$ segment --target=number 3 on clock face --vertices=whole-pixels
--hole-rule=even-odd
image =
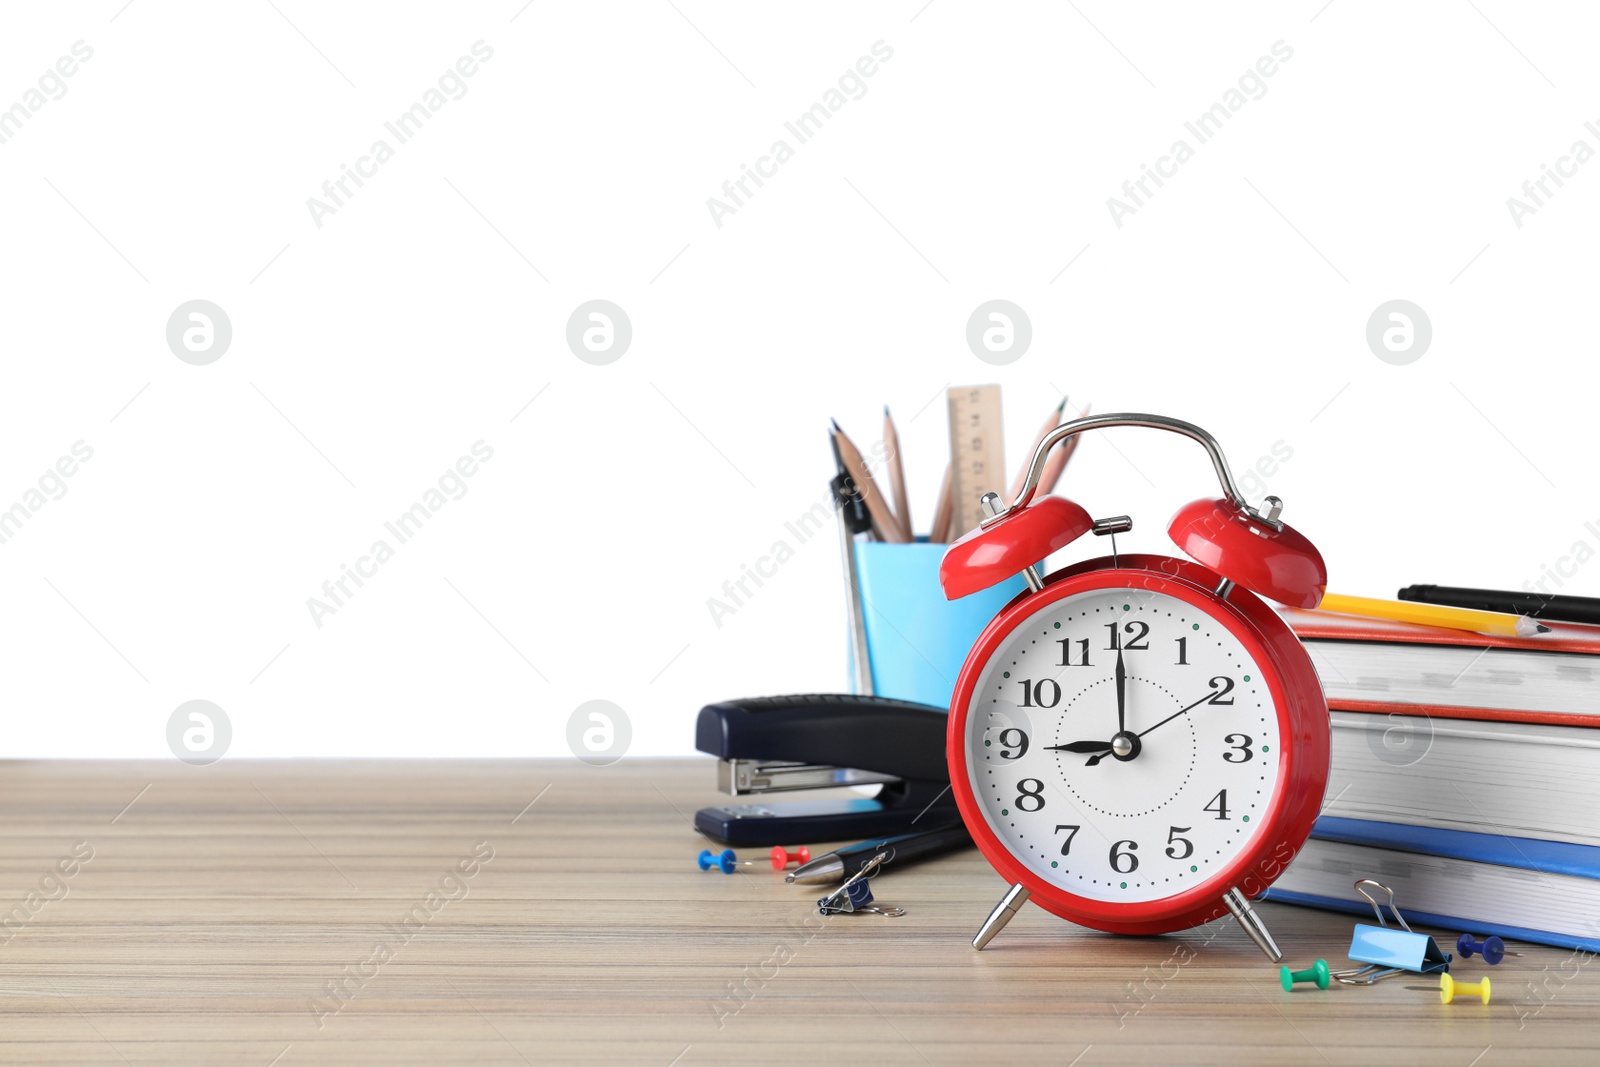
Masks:
[[[969,826],[981,821],[979,844],[1004,875],[1028,883],[1039,903],[1076,922],[1133,932],[1142,920],[1175,929],[1214,903],[1273,847],[1272,836],[1293,755],[1285,751],[1281,685],[1270,646],[1227,604],[1185,582],[1126,575],[1141,588],[1117,584],[1115,572],[1100,572],[1020,603],[1021,620],[1002,615],[980,641],[957,689],[951,751],[960,750],[964,788],[956,790]]]

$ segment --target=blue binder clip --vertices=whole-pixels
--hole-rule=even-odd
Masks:
[[[1401,973],[1448,974],[1451,956],[1440,949],[1432,937],[1412,931],[1393,902],[1393,890],[1371,879],[1362,879],[1354,884],[1355,890],[1371,904],[1380,924],[1376,927],[1364,924],[1355,925],[1348,958],[1367,966],[1332,973],[1334,979],[1345,984],[1368,985]],[[1385,903],[1399,926],[1398,930],[1390,928],[1379,903],[1367,890],[1370,885],[1386,896]]]

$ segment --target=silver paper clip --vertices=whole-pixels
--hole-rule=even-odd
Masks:
[[[1348,957],[1366,966],[1332,973],[1331,977],[1344,984],[1368,985],[1401,973],[1439,974],[1448,972],[1451,955],[1442,952],[1431,936],[1412,931],[1394,904],[1393,891],[1375,880],[1361,879],[1354,884],[1356,891],[1371,904],[1380,926],[1356,924]],[[1379,902],[1366,890],[1369,885],[1385,894],[1385,903],[1401,929],[1390,929]]]
[[[867,880],[888,858],[889,852],[880,852],[865,863],[859,871],[848,879],[834,891],[817,902],[819,913],[827,915],[862,912],[869,912],[889,917],[897,917],[905,915],[905,908],[875,904]]]

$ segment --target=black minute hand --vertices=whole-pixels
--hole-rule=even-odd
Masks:
[[[1125,732],[1126,692],[1126,676],[1123,657],[1123,652],[1119,639],[1118,644],[1114,679],[1118,718],[1118,733]]]
[[[1122,650],[1118,641],[1117,656],[1114,677],[1118,724],[1118,734],[1125,733],[1126,703],[1126,675]],[[1110,753],[1112,742],[1079,741],[1063,745],[1049,746],[1045,750],[1062,751],[1081,754],[1098,754],[1102,756]],[[1098,756],[1091,764],[1099,762]]]

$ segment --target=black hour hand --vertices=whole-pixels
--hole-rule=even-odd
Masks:
[[[1112,741],[1078,741],[1063,745],[1049,746],[1045,750],[1072,752],[1071,753],[1089,754],[1112,751]]]

